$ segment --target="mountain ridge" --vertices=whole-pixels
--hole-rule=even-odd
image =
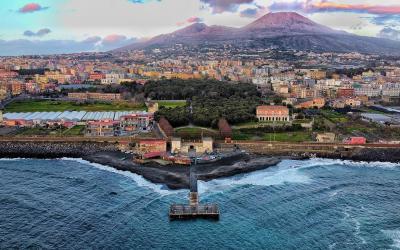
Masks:
[[[167,47],[176,44],[198,45],[205,44],[231,44],[255,47],[266,47],[277,46],[284,49],[306,50],[326,52],[353,52],[387,54],[400,53],[400,42],[393,41],[379,38],[359,36],[325,26],[317,23],[295,12],[278,12],[267,14],[254,21],[249,24],[239,28],[215,25],[209,26],[203,23],[195,23],[168,34],[164,34],[156,36],[147,41],[130,45],[117,49],[117,51],[152,48],[153,47]]]

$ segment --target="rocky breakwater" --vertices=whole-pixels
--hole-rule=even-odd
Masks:
[[[310,158],[314,157],[336,159],[342,159],[358,161],[367,161],[396,162],[394,163],[400,162],[400,145],[382,145],[384,144],[376,145],[372,144],[362,145],[329,144],[311,143],[301,143],[253,142],[237,142],[236,144],[239,148],[251,153],[268,156],[288,156],[306,158]],[[221,144],[225,148],[233,147],[232,145],[226,144]]]
[[[10,141],[0,141],[0,158],[53,158],[68,157],[79,158],[83,157],[103,151],[109,151],[107,152],[117,151],[116,145],[108,143],[96,142],[44,142],[34,141],[30,142]]]

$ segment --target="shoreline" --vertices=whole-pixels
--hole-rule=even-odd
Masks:
[[[131,172],[139,175],[151,182],[157,184],[161,184],[173,190],[189,188],[189,166],[171,165],[163,166],[154,162],[143,164],[134,163],[132,159],[132,154],[124,153],[118,150],[115,144],[100,142],[39,142],[2,142],[0,145],[0,158],[25,158],[48,159],[54,159],[66,157],[71,158],[82,159],[92,163],[96,163],[108,166],[118,170]],[[334,153],[314,154],[305,152],[301,153],[275,152],[271,152],[268,154],[252,153],[254,154],[241,153],[213,162],[196,165],[194,168],[199,180],[205,181],[237,175],[265,169],[279,164],[282,160],[293,159],[297,160],[315,158],[336,159],[369,162],[389,162],[396,163],[400,162],[400,149],[366,149],[353,152],[345,155]]]

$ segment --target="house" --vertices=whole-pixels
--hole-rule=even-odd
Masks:
[[[70,92],[72,93],[68,93],[68,98],[74,100],[88,100],[107,101],[117,101],[122,99],[122,98],[121,94],[117,93],[118,94],[112,93],[105,93],[87,92],[83,92],[85,93],[79,92]]]
[[[294,107],[298,108],[296,109],[302,109],[317,108],[319,109],[325,106],[325,99],[323,98],[314,98],[314,99],[300,103]]]
[[[167,149],[167,144],[165,140],[159,139],[147,139],[143,140],[140,140],[137,148],[140,153],[143,154],[158,152],[160,152],[165,153]]]
[[[156,102],[148,102],[146,103],[148,110],[149,113],[154,113],[158,111],[159,109],[159,104]]]
[[[331,143],[335,142],[335,137],[337,136],[333,133],[318,133],[316,138],[317,142],[326,143]]]
[[[209,137],[205,137],[200,141],[182,141],[180,137],[176,137],[171,139],[171,153],[178,153],[189,154],[189,153],[194,151],[196,154],[200,154],[209,153],[213,152],[213,139]]]
[[[289,110],[287,107],[283,106],[268,106],[264,105],[262,106],[258,106],[256,112],[257,119],[261,122],[268,121],[290,121]]]
[[[337,91],[337,98],[348,97],[353,97],[355,95],[355,91],[354,88],[339,88]]]
[[[121,135],[122,134],[131,134],[139,132],[143,132],[150,131],[151,129],[151,124],[153,120],[153,115],[149,113],[144,114],[138,113],[133,113],[135,114],[124,115],[126,116],[121,116],[120,119],[119,126]]]
[[[102,120],[98,121],[91,121],[87,122],[86,129],[86,136],[114,136],[117,134],[119,123],[119,121],[109,120]]]

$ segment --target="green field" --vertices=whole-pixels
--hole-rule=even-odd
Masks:
[[[289,132],[285,133],[266,133],[264,136],[263,140],[267,141],[272,140],[270,141],[289,142],[298,142],[311,141],[311,134],[308,132]]]
[[[297,142],[310,141],[312,140],[311,136],[311,132],[305,131],[288,132],[272,133],[263,133],[261,137],[261,135],[255,135],[253,134],[240,132],[239,130],[234,130],[233,133],[233,139],[236,140],[258,140],[269,141],[290,142]]]
[[[112,111],[135,110],[146,110],[145,105],[130,104],[126,102],[110,103],[89,103],[79,104],[74,102],[66,101],[37,100],[30,100],[26,101],[19,101],[13,102],[6,106],[5,109],[6,112],[34,112],[57,111]]]
[[[321,110],[321,112],[326,118],[335,123],[343,123],[348,121],[349,120],[347,116],[339,113],[335,111],[331,110]]]
[[[181,100],[177,101],[155,101],[158,103],[159,107],[163,107],[162,106],[167,108],[171,108],[182,107],[186,105],[187,104],[185,100]]]
[[[85,130],[85,126],[81,125],[76,125],[78,126],[75,126],[69,129],[64,131],[62,135],[67,136],[79,136],[84,135]]]
[[[181,128],[177,128],[175,131],[176,136],[178,136],[184,138],[192,138],[192,139],[196,138],[198,139],[202,137],[203,136],[209,136],[213,137],[218,136],[218,132],[215,130],[207,128],[197,127],[183,127]]]

